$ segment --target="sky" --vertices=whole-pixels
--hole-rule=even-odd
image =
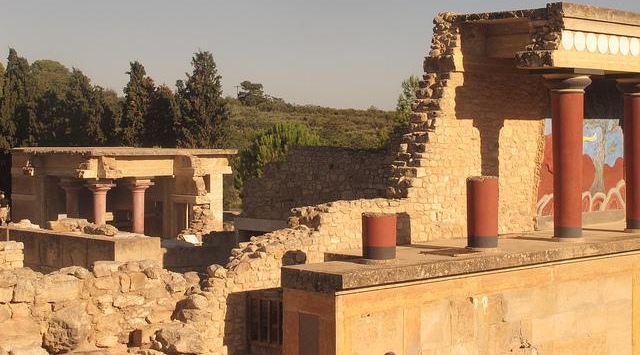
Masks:
[[[225,96],[236,96],[236,85],[245,80],[263,84],[265,93],[301,105],[309,104],[341,108],[366,108],[395,109],[402,81],[412,75],[423,75],[422,63],[429,50],[434,16],[441,12],[468,13],[544,7],[547,2],[537,0],[485,1],[379,0],[192,0],[181,1],[161,0],[148,1],[45,0],[0,0],[0,56],[5,66],[9,48],[13,48],[30,62],[40,59],[50,59],[81,70],[97,85],[114,90],[120,95],[128,80],[129,63],[137,60],[143,64],[147,73],[158,84],[165,84],[173,89],[177,79],[186,79],[186,73],[191,72],[191,57],[199,50],[212,52],[221,79]],[[640,12],[640,0],[590,0],[589,4]]]

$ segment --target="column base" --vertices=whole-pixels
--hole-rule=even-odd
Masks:
[[[626,222],[626,227],[625,231],[634,232],[640,231],[640,219],[627,219]]]
[[[582,236],[582,227],[554,227],[554,238],[566,238],[570,239],[575,238],[581,238]]]
[[[552,237],[552,239],[553,242],[567,243],[578,243],[583,242],[586,240],[582,237],[557,237],[556,236]]]
[[[474,252],[493,253],[497,252],[500,250],[496,247],[472,247],[468,246],[464,248],[466,249]],[[458,255],[454,254],[454,256],[460,256]],[[459,254],[462,255],[467,255],[465,254]]]

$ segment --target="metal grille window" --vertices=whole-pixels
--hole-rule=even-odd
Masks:
[[[282,344],[282,336],[283,332],[282,327],[283,312],[282,293],[281,289],[271,289],[249,292],[248,301],[248,316],[249,340],[253,346],[264,346],[281,348]]]

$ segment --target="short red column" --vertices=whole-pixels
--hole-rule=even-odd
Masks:
[[[474,177],[469,177],[466,182],[467,192],[467,247],[473,249],[489,249],[496,248],[498,243],[498,228],[499,194],[499,187],[498,178],[494,176],[478,176]]]
[[[65,197],[66,211],[67,217],[72,218],[79,218],[79,197],[78,199],[79,192],[83,187],[84,180],[69,178],[62,178],[60,181],[60,186],[65,192]]]
[[[590,77],[562,74],[550,74],[544,76],[551,92],[553,159],[554,172],[553,177],[554,209],[554,236],[559,240],[569,240],[582,237],[582,167],[583,145],[584,95],[584,90],[591,82]]]
[[[95,182],[88,182],[86,186],[93,192],[93,205],[94,223],[98,225],[106,224],[106,201],[107,191],[116,186],[109,180],[98,180]]]
[[[396,214],[378,213],[370,213],[366,212],[362,214],[362,232],[363,254],[363,259],[382,260],[395,259],[396,255],[396,234],[397,218]]]
[[[626,223],[627,231],[635,232],[640,231],[640,127],[640,77],[631,78],[618,79],[618,87],[624,94],[624,119],[623,123],[624,145],[624,164],[626,191]]]
[[[132,232],[137,233],[144,234],[144,227],[145,205],[145,191],[148,187],[155,185],[149,179],[137,180],[137,179],[129,182],[127,186],[131,189],[132,193]]]

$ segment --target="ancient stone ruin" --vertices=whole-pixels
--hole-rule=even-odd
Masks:
[[[424,73],[409,129],[393,138],[386,149],[362,152],[333,148],[293,149],[285,160],[267,167],[263,179],[248,182],[242,223],[256,236],[239,243],[221,261],[190,272],[169,271],[160,240],[187,233],[201,239],[222,229],[222,175],[230,172],[229,159],[235,151],[113,148],[19,148],[12,151],[12,218],[31,221],[0,228],[6,237],[0,247],[0,354],[90,353],[95,354],[301,354],[300,349],[315,349],[317,354],[356,353],[362,348],[401,353],[457,352],[537,354],[538,348],[565,354],[583,353],[586,344],[597,353],[630,353],[636,314],[638,241],[621,231],[609,241],[585,232],[596,242],[557,245],[547,241],[582,239],[583,223],[624,218],[628,231],[640,230],[640,174],[635,156],[640,150],[636,143],[640,82],[640,14],[566,3],[553,3],[539,9],[473,14],[439,14],[434,21],[432,46],[424,62]],[[498,231],[501,236],[553,226],[555,230],[535,240],[516,237],[499,241],[506,246],[524,245],[536,250],[508,250],[480,257],[452,244],[466,236],[466,181],[469,176],[497,176],[499,180]],[[396,215],[398,256],[388,264],[372,265],[350,261],[362,257],[362,213]],[[78,218],[110,230],[114,236],[87,235]],[[588,333],[579,333],[565,323],[588,319]],[[395,336],[372,337],[392,325]],[[184,250],[181,259],[195,258],[195,249]],[[625,121],[624,154],[619,118]],[[432,320],[448,319],[444,326]]]

